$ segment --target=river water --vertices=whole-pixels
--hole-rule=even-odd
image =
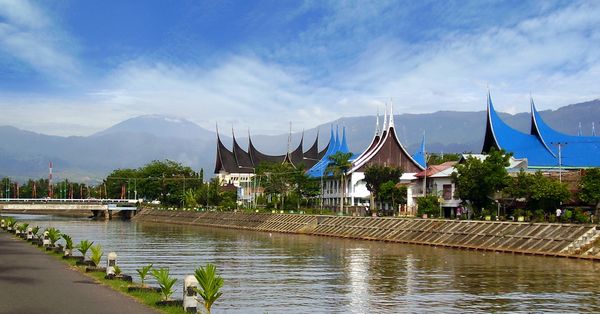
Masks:
[[[589,261],[498,253],[479,252],[420,246],[311,236],[256,232],[240,230],[119,221],[92,221],[84,219],[49,216],[13,215],[20,221],[27,221],[42,228],[55,227],[72,236],[75,242],[86,239],[102,244],[105,253],[115,251],[118,255],[118,263],[124,273],[132,275],[135,281],[139,281],[135,268],[152,263],[157,267],[169,267],[173,276],[178,279],[176,297],[181,298],[183,277],[208,262],[214,263],[224,279],[223,295],[213,306],[213,313],[468,313],[509,312],[513,313],[552,312],[561,313],[584,312],[600,312],[600,290],[599,265]]]

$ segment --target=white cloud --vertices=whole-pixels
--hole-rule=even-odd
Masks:
[[[88,134],[132,116],[146,114],[163,114],[183,116],[209,129],[217,122],[227,131],[232,125],[243,134],[248,127],[255,133],[280,133],[288,129],[291,120],[295,131],[346,116],[373,114],[386,98],[393,97],[395,113],[413,113],[443,110],[485,110],[485,93],[489,84],[497,109],[512,112],[527,111],[529,92],[533,94],[540,110],[600,97],[597,87],[600,73],[600,4],[591,2],[575,4],[547,15],[535,17],[507,27],[496,27],[475,33],[453,33],[442,36],[440,40],[412,44],[393,37],[378,36],[356,48],[362,52],[352,57],[353,62],[345,62],[323,73],[317,70],[321,64],[291,66],[277,57],[265,58],[244,54],[226,57],[210,67],[191,64],[173,64],[142,59],[123,64],[95,83],[94,88],[79,97],[70,99],[30,97],[20,101],[22,105],[9,109],[10,118],[0,116],[0,123],[13,124],[55,134]],[[322,30],[317,24],[301,35],[300,43],[325,42],[331,39],[352,20],[357,21],[357,38],[365,38],[362,33],[370,34],[369,22],[372,17],[388,12],[376,8],[362,10],[343,7],[336,11],[333,19],[327,19]],[[283,47],[276,55],[290,53],[297,44]],[[44,112],[57,112],[52,121],[45,121]],[[12,99],[0,99],[0,107],[7,107]],[[46,67],[63,67],[62,62],[56,62]],[[311,55],[304,55],[307,64],[311,62]],[[32,116],[42,123],[35,127]],[[68,64],[72,58],[62,54]],[[13,22],[22,26],[29,22]]]
[[[13,58],[22,62],[35,70],[48,76],[65,80],[78,73],[78,61],[68,52],[73,50],[73,42],[69,40],[61,29],[55,25],[54,21],[38,7],[28,0],[0,0],[0,17],[5,21],[0,23],[0,50]]]

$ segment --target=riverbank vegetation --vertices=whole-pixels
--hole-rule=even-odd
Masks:
[[[153,263],[137,270],[141,281],[140,285],[131,283],[131,277],[124,275],[118,265],[114,265],[114,276],[106,275],[106,269],[99,267],[103,253],[100,244],[92,245],[94,241],[84,240],[77,246],[82,256],[76,257],[65,255],[64,248],[69,247],[73,248],[73,239],[56,228],[47,228],[45,234],[41,238],[33,237],[29,238],[19,235],[20,231],[16,231],[16,227],[23,232],[33,234],[33,229],[39,230],[39,226],[28,228],[29,224],[18,222],[11,216],[2,218],[3,225],[2,229],[15,234],[39,247],[41,251],[54,256],[61,261],[67,263],[72,269],[92,278],[98,283],[108,286],[121,293],[129,296],[148,306],[165,313],[187,313],[182,306],[182,300],[172,300],[171,296],[174,291],[174,287],[178,280],[170,275],[168,268],[153,269]],[[212,263],[194,270],[194,275],[200,287],[191,287],[197,294],[198,307],[204,307],[209,314],[213,304],[222,294],[223,280]],[[145,285],[145,280],[148,274],[152,275],[159,284],[158,288]],[[86,266],[85,257],[89,248],[92,252],[91,262],[96,266],[92,269]],[[46,245],[42,242],[43,237],[48,238],[50,234],[58,235],[58,239]],[[56,243],[64,239],[65,246]],[[49,246],[53,250],[47,250]]]

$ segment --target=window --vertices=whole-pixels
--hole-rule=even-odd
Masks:
[[[446,200],[451,200],[452,198],[452,185],[450,184],[444,184],[443,187],[443,199]]]

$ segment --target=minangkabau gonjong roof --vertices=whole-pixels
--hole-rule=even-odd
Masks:
[[[304,153],[303,148],[304,135],[303,133],[299,144],[295,149],[282,155],[270,155],[260,152],[253,143],[250,134],[248,137],[248,150],[244,150],[238,143],[236,139],[235,134],[232,129],[233,144],[231,152],[222,142],[217,127],[217,153],[214,173],[217,174],[221,172],[234,173],[253,173],[258,165],[262,163],[289,163],[296,167],[302,165],[306,168],[310,168],[319,160],[324,156],[331,146],[331,140],[322,151],[318,151],[318,133],[312,146]]]
[[[546,168],[583,168],[600,166],[600,138],[593,136],[574,136],[561,133],[553,129],[545,123],[536,109],[532,99],[530,103],[531,109],[531,123],[530,134],[523,133],[507,125],[499,116],[493,106],[490,94],[488,91],[487,104],[487,119],[486,130],[482,152],[487,154],[492,148],[501,149],[511,152],[515,158],[527,158],[529,167]]]

